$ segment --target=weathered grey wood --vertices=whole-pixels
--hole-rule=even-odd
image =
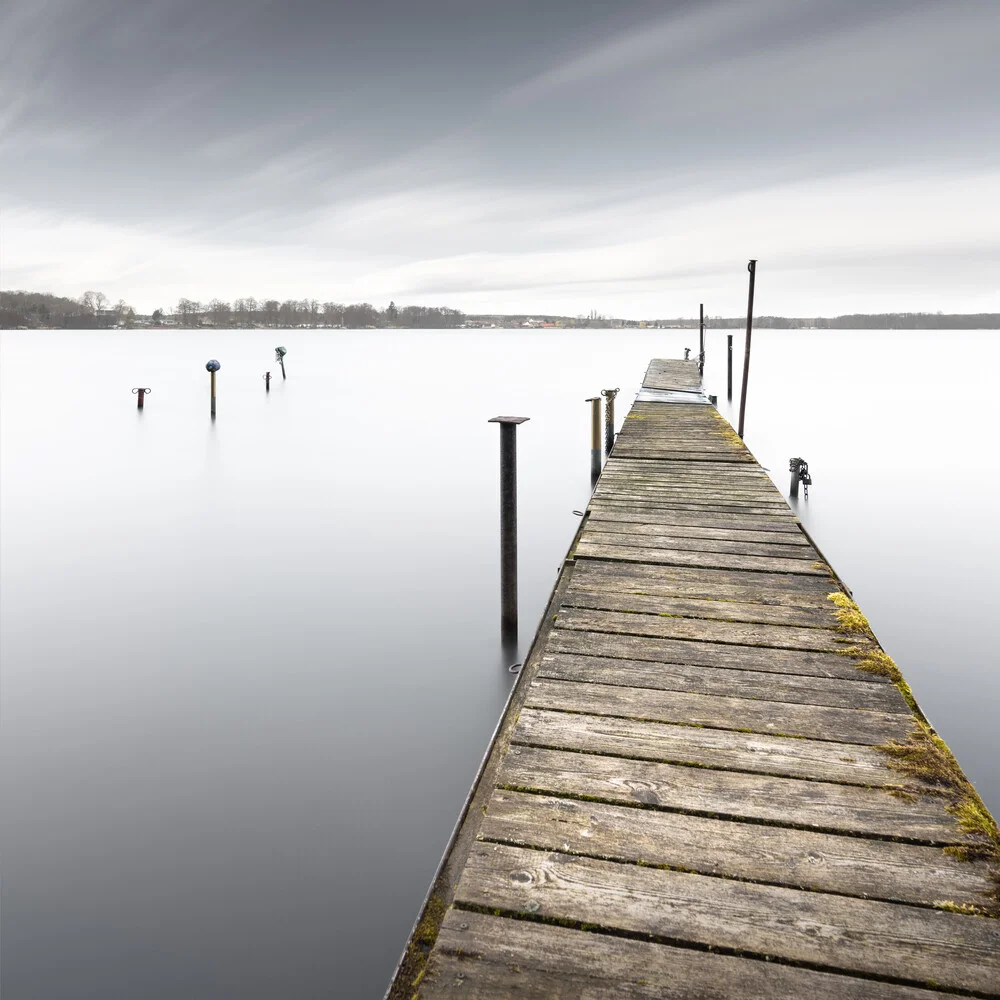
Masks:
[[[843,833],[901,838],[941,845],[958,844],[965,840],[954,817],[946,811],[947,801],[935,796],[899,797],[882,789],[710,769],[598,755],[594,751],[595,739],[580,741],[589,752],[556,750],[526,745],[513,746],[505,757],[498,778],[498,786],[597,799],[608,802],[651,806],[733,818],[745,818]],[[525,727],[540,735],[546,727],[534,725],[530,714]],[[605,739],[613,747],[621,747],[621,741]]]
[[[692,538],[674,535],[654,534],[635,535],[628,532],[615,532],[599,530],[596,524],[588,524],[585,538],[588,542],[616,546],[633,546],[638,544],[645,548],[684,549],[697,552],[728,553],[808,560],[810,564],[820,559],[818,553],[812,548],[760,542],[704,538]]]
[[[590,541],[585,533],[579,541],[575,553],[577,557],[583,557],[659,564],[695,566],[708,568],[755,569],[768,572],[792,573],[828,577],[828,572],[819,565],[796,559],[702,552],[679,549],[649,548],[609,545]]]
[[[572,574],[571,585],[594,591],[604,582],[616,584],[626,583],[639,593],[669,596],[710,595],[725,588],[739,589],[744,595],[743,603],[776,604],[829,608],[829,595],[838,589],[831,578],[798,574],[772,573],[742,570],[654,565],[582,559]],[[717,599],[729,599],[729,595]]]
[[[532,682],[525,701],[528,706],[571,712],[756,732],[849,743],[883,745],[893,740],[906,740],[913,729],[912,715],[812,706],[666,691],[643,688],[639,689],[600,684],[550,680],[542,678]]]
[[[620,521],[602,518],[599,513],[593,513],[588,520],[588,530],[624,533],[634,536],[650,535],[702,540],[711,539],[740,542],[753,542],[802,548],[811,548],[805,536],[797,532],[780,531],[744,530],[737,528],[720,528],[682,525],[670,526],[654,523],[629,523],[626,528]]]
[[[841,632],[827,628],[802,628],[789,626],[680,617],[658,614],[617,612],[565,607],[558,614],[557,624],[559,628],[689,640],[747,646],[831,652],[836,653],[845,648],[855,646],[861,640],[847,639]]]
[[[492,798],[479,831],[482,839],[600,858],[669,867],[732,878],[859,897],[929,905],[941,899],[973,905],[983,903],[992,888],[986,864],[959,861],[938,848],[796,829],[782,826],[712,818],[499,789]]]
[[[910,714],[909,709],[895,685],[868,682],[860,678],[871,676],[859,673],[859,680],[854,682],[810,676],[782,674],[711,667],[661,663],[555,653],[545,653],[541,660],[538,676],[585,683],[590,682],[638,688],[647,688],[771,701]]]
[[[899,904],[858,899],[618,863],[488,843],[474,845],[456,892],[456,902],[631,932],[822,966],[831,966],[923,985],[931,980],[943,989],[961,989],[995,994],[1000,978],[1000,922]]]
[[[823,741],[785,738],[723,730],[545,710],[527,706],[521,710],[511,741],[528,745],[700,767],[883,788],[898,786],[903,780],[898,772],[889,769],[885,755],[869,746],[841,744]]]
[[[697,360],[652,359],[649,364],[643,380],[643,388],[700,392],[701,388],[701,377]]]
[[[839,654],[720,644],[688,640],[664,639],[608,633],[589,632],[557,628],[552,632],[546,645],[546,651],[573,653],[626,659],[725,667],[791,674],[799,674],[856,680],[859,673],[854,660]],[[865,679],[874,683],[888,683],[887,678],[866,673]]]
[[[593,498],[589,506],[590,518],[594,520],[659,525],[673,525],[714,527],[724,529],[745,529],[787,533],[804,540],[798,520],[794,517],[774,517],[767,515],[745,515],[737,513],[712,513],[684,511],[652,511],[635,506],[615,503],[605,503]]]
[[[419,989],[422,1000],[453,997],[468,1000],[614,1000],[846,1000],[954,1000],[955,994],[935,992],[866,979],[643,941],[460,910],[450,910],[443,921],[438,950]]]
[[[835,607],[828,602],[826,607],[802,607],[739,602],[732,600],[685,599],[632,592],[623,587],[615,591],[582,589],[571,584],[567,589],[561,606],[598,610],[665,614],[675,617],[820,628],[836,627]]]

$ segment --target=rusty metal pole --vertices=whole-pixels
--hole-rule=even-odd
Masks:
[[[610,456],[614,443],[615,438],[614,427],[615,422],[614,409],[614,404],[615,398],[619,391],[619,388],[601,390],[601,394],[605,399],[604,449],[606,458]]]
[[[732,400],[733,374],[733,335],[728,333],[727,338],[727,397],[730,402]]]
[[[137,409],[141,410],[144,409],[144,398],[145,394],[150,393],[152,389],[148,388],[139,387],[132,390],[133,394],[137,394]]]
[[[703,375],[705,358],[705,339],[704,316],[704,306],[701,302],[699,309],[699,342],[700,346],[699,353],[699,373]]]
[[[601,439],[601,396],[587,398],[586,402],[591,403],[591,473],[592,487],[596,482],[601,473],[602,462]]]
[[[527,421],[528,417],[498,416],[488,420],[501,424],[500,473],[501,512],[501,633],[504,640],[516,640],[518,626],[517,573],[517,499],[516,466],[516,430],[518,425]]]
[[[748,264],[749,280],[748,303],[744,361],[738,428],[739,438],[744,439],[745,413],[750,357],[754,293],[756,260],[752,258]]]

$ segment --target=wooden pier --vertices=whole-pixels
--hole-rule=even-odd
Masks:
[[[653,361],[600,478],[500,727],[390,988],[391,998],[685,998],[925,1000],[946,996],[1000,997],[1000,935],[996,826],[952,756],[923,718],[904,680],[778,490],[733,430],[702,394],[697,362]]]

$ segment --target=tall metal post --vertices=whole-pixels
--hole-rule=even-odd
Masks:
[[[733,335],[728,333],[727,338],[727,396],[728,400],[732,401],[733,377]]]
[[[745,413],[750,357],[754,293],[756,260],[752,259],[748,262],[749,282],[748,303],[744,362],[738,428],[739,438],[744,439]]]
[[[144,409],[144,395],[151,392],[150,388],[139,387],[132,390],[133,394],[137,394],[137,409],[141,410]]]
[[[704,316],[704,306],[702,302],[699,307],[699,333],[700,337],[699,342],[699,373],[703,375],[705,358],[705,339]]]
[[[601,437],[601,396],[587,398],[585,401],[591,403],[592,412],[591,417],[591,476],[593,486],[600,475],[602,464]]]
[[[610,456],[614,443],[615,438],[614,429],[615,420],[614,411],[614,404],[615,398],[619,391],[619,388],[601,390],[601,394],[605,399],[604,449],[606,458]]]
[[[220,363],[215,359],[211,359],[206,364],[206,368],[210,373],[210,397],[211,401],[210,406],[211,417],[214,419],[216,415],[216,373],[221,367]]]
[[[516,471],[516,426],[527,421],[528,417],[498,416],[488,420],[501,424],[500,477],[501,509],[500,513],[501,531],[501,632],[504,639],[516,638],[518,626],[517,577],[517,494]]]
[[[281,368],[283,381],[286,379],[285,367],[284,362],[284,358],[287,352],[286,348],[282,346],[275,347],[275,360],[279,362]]]

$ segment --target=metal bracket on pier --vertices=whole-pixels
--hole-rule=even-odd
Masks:
[[[804,498],[808,500],[808,488],[813,481],[808,469],[808,463],[802,458],[797,457],[789,459],[789,469],[791,473],[790,497],[797,498],[799,494],[799,484],[802,483],[804,490]]]

